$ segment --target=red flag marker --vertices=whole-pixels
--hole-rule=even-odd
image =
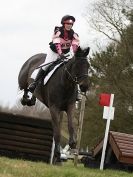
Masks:
[[[100,93],[100,97],[99,104],[102,106],[110,106],[110,100],[111,94],[102,93],[101,95]]]
[[[113,106],[114,94],[109,94],[103,93],[101,94],[100,95],[100,100],[99,102],[101,106],[104,106],[103,118],[106,119],[107,119],[106,127],[105,132],[104,140],[103,144],[103,148],[102,153],[100,165],[100,170],[103,170],[104,166],[105,154],[108,140],[108,136],[110,125],[110,121],[114,119],[114,108]]]

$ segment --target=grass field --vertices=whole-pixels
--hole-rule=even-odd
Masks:
[[[75,168],[72,161],[66,162],[64,162],[62,166],[54,166],[40,162],[34,162],[21,160],[11,159],[3,157],[0,157],[0,177],[129,177],[133,176],[133,174],[128,172],[113,170],[105,170],[101,171],[98,169],[85,168],[82,164],[80,164],[76,167]]]

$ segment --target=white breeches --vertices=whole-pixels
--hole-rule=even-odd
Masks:
[[[48,52],[47,50],[47,54],[44,64],[43,62],[40,66],[47,64],[47,65],[42,67],[43,70],[46,70],[49,65],[48,63],[53,64],[50,62],[52,62],[56,61],[59,56],[59,54],[54,52],[49,48]]]

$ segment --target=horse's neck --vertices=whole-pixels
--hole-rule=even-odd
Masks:
[[[63,68],[63,74],[64,72],[63,77],[64,84],[65,84],[67,88],[69,87],[73,87],[77,84],[74,82],[74,77],[72,73],[72,68],[74,61],[69,61],[69,62],[65,64]]]

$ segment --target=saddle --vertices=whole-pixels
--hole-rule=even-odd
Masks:
[[[50,64],[46,70],[43,78],[44,82],[44,86],[45,85],[54,72],[58,67],[62,66],[63,63],[67,63],[73,56],[74,55],[70,52],[66,54],[65,53],[63,58],[59,58],[51,64]],[[49,75],[51,76],[48,76]]]
[[[63,61],[59,59],[58,59],[55,61],[47,67],[45,76],[49,74],[47,73],[49,73],[53,70],[55,66],[61,63],[63,63]]]
[[[57,60],[51,64],[50,63],[50,67],[49,65],[45,72],[43,76],[42,81],[44,81],[43,84],[45,85],[51,77],[56,70],[58,68],[62,66],[64,62],[68,62],[69,61],[64,61],[60,59]]]

